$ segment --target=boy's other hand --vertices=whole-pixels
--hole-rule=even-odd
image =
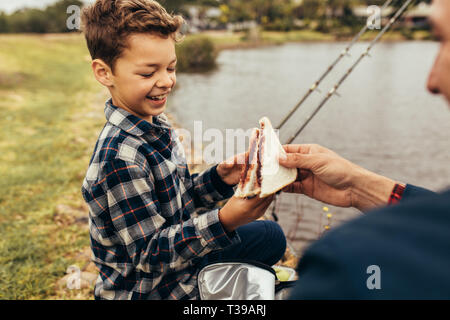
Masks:
[[[260,198],[257,196],[251,199],[245,199],[234,197],[231,198],[226,204],[219,212],[219,218],[224,228],[229,232],[233,231],[240,226],[247,224],[263,216],[265,212],[270,205],[273,200],[274,196],[273,195],[265,198]]]
[[[220,163],[217,167],[217,172],[221,179],[228,185],[233,186],[239,183],[240,177],[241,172],[244,166],[245,162],[246,153],[242,153],[235,156]]]

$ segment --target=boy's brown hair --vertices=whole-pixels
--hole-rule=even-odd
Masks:
[[[91,55],[92,59],[102,59],[114,72],[114,65],[116,60],[120,57],[127,45],[127,40],[128,36],[134,33],[152,33],[165,38],[171,36],[174,40],[178,41],[178,35],[181,27],[184,21],[182,17],[178,15],[170,15],[158,2],[151,0],[98,0],[93,4],[83,9],[82,18],[82,23],[87,45]]]

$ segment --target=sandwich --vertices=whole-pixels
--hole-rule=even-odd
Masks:
[[[250,137],[249,149],[245,159],[245,164],[242,170],[239,183],[234,196],[241,198],[251,198],[259,195],[260,199],[276,193],[285,187],[293,183],[297,177],[297,168],[285,168],[279,164],[279,158],[281,154],[286,154],[268,118],[264,117],[259,122],[260,128],[254,128]]]

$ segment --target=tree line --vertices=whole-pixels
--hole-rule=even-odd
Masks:
[[[203,8],[203,13],[208,8],[215,7],[220,10],[220,16],[216,17],[216,23],[220,25],[251,20],[255,21],[265,29],[285,31],[305,27],[297,25],[296,21],[302,20],[313,29],[326,32],[333,28],[342,25],[350,27],[361,22],[353,15],[352,8],[357,5],[382,5],[386,0],[244,0],[159,0],[169,12],[181,13],[189,20],[189,11],[185,9],[187,5],[197,5]],[[79,0],[61,0],[43,9],[22,9],[8,15],[0,11],[0,33],[58,33],[74,31],[67,28],[66,22],[68,18],[67,8],[72,5],[82,6],[83,2]],[[393,5],[397,6],[402,5],[402,0],[393,1]],[[429,4],[432,0],[426,0]]]
[[[69,16],[67,12],[67,8],[72,5],[83,7],[83,2],[79,0],[61,0],[53,4],[48,6],[44,9],[27,8],[18,10],[13,13],[8,15],[3,12],[0,12],[0,33],[60,33],[73,31],[67,27],[67,20]]]

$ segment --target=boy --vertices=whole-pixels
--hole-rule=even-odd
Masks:
[[[233,196],[233,186],[238,183],[241,167],[236,161],[222,163],[198,175],[190,175],[186,166],[171,162],[177,142],[172,130],[163,113],[167,98],[176,83],[175,69],[176,65],[175,44],[179,29],[183,22],[182,17],[169,15],[155,0],[98,0],[83,11],[82,18],[86,40],[92,59],[92,69],[97,80],[109,90],[112,98],[106,102],[105,111],[107,122],[98,139],[82,188],[83,195],[90,208],[90,231],[94,262],[99,269],[99,275],[95,288],[95,298],[100,299],[198,299],[197,274],[201,267],[210,262],[233,258],[247,258],[269,264],[275,264],[284,254],[286,244],[283,232],[274,222],[254,221],[263,215],[272,198],[245,200],[232,197],[222,209],[214,209],[217,202]],[[207,207],[207,212],[199,214],[195,211]]]

